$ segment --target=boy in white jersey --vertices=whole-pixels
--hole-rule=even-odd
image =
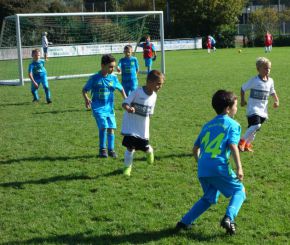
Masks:
[[[245,99],[245,92],[250,89],[250,93],[248,101],[247,112],[248,124],[248,128],[244,135],[241,139],[239,143],[239,147],[240,151],[253,151],[252,142],[254,139],[258,130],[260,129],[262,124],[268,117],[268,113],[267,109],[268,103],[268,97],[271,96],[274,98],[274,108],[277,108],[279,105],[279,99],[276,92],[274,88],[274,83],[273,79],[269,77],[270,72],[271,68],[271,63],[268,59],[263,57],[259,57],[256,62],[256,66],[259,74],[251,79],[246,83],[242,85],[241,92],[241,106],[245,106],[247,103]]]
[[[149,117],[153,114],[156,101],[157,97],[157,93],[161,88],[164,82],[164,77],[162,73],[156,70],[149,71],[147,78],[146,85],[130,93],[130,94],[124,101],[122,106],[126,111],[123,116],[122,131],[121,131],[124,138],[122,144],[128,149],[125,151],[124,162],[125,165],[124,170],[124,175],[130,176],[133,162],[133,157],[135,150],[141,150],[147,153],[147,161],[150,165],[154,162],[154,158],[153,149],[149,143],[149,124],[150,120]]]

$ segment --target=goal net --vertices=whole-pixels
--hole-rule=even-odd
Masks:
[[[150,35],[151,41],[154,45],[158,54],[158,58],[153,64],[153,69],[157,69],[165,73],[164,41],[163,18],[163,11],[150,11],[148,12],[119,12],[73,13],[41,14],[22,14],[6,17],[2,25],[0,40],[0,84],[24,84],[25,81],[29,81],[28,76],[28,67],[31,60],[31,51],[36,48],[40,49],[43,56],[42,43],[42,35],[46,31],[49,44],[48,51],[48,60],[45,65],[49,79],[61,79],[82,77],[86,77],[96,72],[100,69],[101,56],[108,53],[113,54],[117,61],[124,56],[123,53],[124,46],[129,44],[133,46],[134,54],[138,59],[140,67],[140,71],[146,71],[143,59],[141,47],[137,47],[137,43],[144,40],[144,35]]]

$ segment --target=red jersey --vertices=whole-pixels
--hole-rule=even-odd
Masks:
[[[143,57],[146,58],[152,58],[153,54],[153,50],[152,48],[153,44],[152,43],[148,43],[148,45],[145,41],[145,44],[144,42],[142,46],[143,48]]]
[[[268,32],[265,36],[265,46],[268,46],[272,45],[273,39],[272,35],[269,33]]]
[[[211,45],[212,47],[211,42],[211,38],[209,37],[208,36],[206,45],[208,49],[211,49]]]

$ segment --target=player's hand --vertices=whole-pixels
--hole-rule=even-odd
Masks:
[[[128,113],[135,113],[135,108],[133,107],[128,107],[127,110]]]
[[[248,104],[247,103],[246,101],[245,101],[241,101],[241,105],[242,107]]]
[[[155,61],[157,57],[158,56],[154,56],[152,60]]]
[[[91,109],[91,101],[92,100],[88,99],[86,100],[85,101],[85,106],[87,109]]]
[[[34,86],[37,90],[39,87],[39,86],[35,81]]]
[[[278,108],[279,106],[279,102],[277,101],[275,101],[273,105],[274,108]]]
[[[243,170],[241,167],[239,170],[238,168],[236,175],[237,173],[237,178],[241,181],[242,181],[244,177]]]

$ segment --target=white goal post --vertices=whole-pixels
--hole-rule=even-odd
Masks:
[[[142,56],[142,48],[137,47],[138,42],[143,41],[142,38],[148,34],[157,51],[158,55],[157,61],[154,62],[153,69],[161,70],[165,74],[164,28],[163,15],[163,11],[137,11],[135,12],[91,12],[69,13],[46,13],[24,14],[17,14],[13,16],[6,17],[2,25],[0,40],[0,66],[1,64],[0,84],[23,85],[25,81],[30,81],[27,73],[28,65],[31,61],[31,51],[36,48],[41,49],[41,39],[42,33],[47,32],[48,41],[52,43],[48,49],[48,62],[46,62],[46,66],[48,74],[48,79],[64,79],[71,78],[86,77],[96,72],[100,69],[100,65],[101,55],[108,53],[114,54],[117,60],[123,56],[123,50],[124,46],[130,44],[133,48],[139,61],[140,66],[145,72],[144,62]]]

